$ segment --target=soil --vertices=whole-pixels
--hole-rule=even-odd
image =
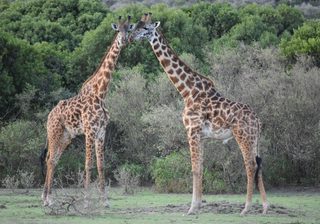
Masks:
[[[169,204],[165,206],[152,207],[138,208],[133,208],[119,209],[113,211],[116,213],[124,213],[126,214],[131,213],[135,214],[140,213],[185,213],[188,211],[190,204],[179,205],[175,205]],[[244,204],[236,203],[232,203],[225,201],[209,203],[204,203],[198,213],[203,213],[226,214],[240,214],[240,213],[244,207]],[[278,215],[284,215],[292,217],[296,217],[295,211],[286,208],[282,206],[270,205],[269,209],[267,214]],[[262,205],[258,204],[253,204],[248,214],[262,214]]]

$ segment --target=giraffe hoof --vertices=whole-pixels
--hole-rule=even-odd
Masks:
[[[89,202],[87,201],[85,201],[83,207],[85,208],[83,209],[88,209],[89,207]]]
[[[44,201],[43,204],[44,207],[48,207],[49,205],[50,204],[46,201]]]
[[[54,203],[51,201],[44,201],[43,206],[45,207],[49,207],[53,205]]]
[[[197,206],[191,206],[187,214],[188,215],[196,215],[198,211],[199,211],[201,206],[199,205]]]
[[[48,194],[43,201],[43,206],[46,207],[51,206],[55,203],[54,202],[50,196]]]
[[[109,201],[105,201],[104,204],[105,209],[106,208],[110,208],[111,207]]]
[[[197,213],[194,211],[195,210],[190,208],[187,214],[188,215],[195,215]]]
[[[245,216],[247,212],[246,208],[245,210],[244,208],[240,214],[240,216]]]
[[[269,204],[267,203],[263,203],[263,210],[262,214],[265,215],[267,214],[267,211],[269,207]]]

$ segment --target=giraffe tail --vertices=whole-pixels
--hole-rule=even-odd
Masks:
[[[261,123],[258,119],[258,127],[257,125],[258,133],[258,137],[256,143],[256,153],[257,153],[256,157],[256,161],[257,167],[255,173],[254,179],[257,191],[258,189],[259,191],[258,181],[259,183],[259,174],[261,169],[262,159],[263,158],[259,157],[259,141],[261,129]]]
[[[41,152],[39,158],[41,170],[42,176],[44,180],[46,176],[45,171],[46,163],[47,151],[48,153],[47,140],[46,143],[45,147],[41,149]]]
[[[261,165],[262,161],[261,157],[257,156],[256,157],[256,161],[257,167],[255,172],[254,181],[255,179],[256,188],[259,190],[258,182],[259,178],[259,173],[261,169]]]

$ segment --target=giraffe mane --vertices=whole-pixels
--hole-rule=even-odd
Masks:
[[[98,68],[97,66],[96,69],[92,74],[92,75],[88,77],[82,85],[81,89],[80,90],[80,91],[83,90],[83,89],[88,82],[94,78],[97,73],[99,69],[102,65],[102,64],[109,52],[109,51],[112,46],[113,45],[110,45],[105,52],[104,55],[100,61]],[[114,42],[117,37],[117,33],[114,37],[112,42],[110,43],[114,43]]]
[[[82,91],[85,86],[89,81],[93,79],[97,73],[99,69],[102,65],[111,48],[117,37],[118,33],[116,33],[111,43],[112,43],[107,49],[104,55],[100,61],[99,65],[94,72],[89,78],[88,77],[84,83],[83,83],[81,88],[80,91]],[[130,22],[131,18],[130,14],[127,18],[128,19],[121,22],[121,16],[118,17],[118,26],[128,26]]]
[[[177,56],[184,66],[189,67],[192,72],[193,73],[200,77],[200,78],[208,80],[212,85],[214,88],[215,86],[215,84],[213,80],[208,77],[205,76],[200,74],[192,69],[192,68],[179,58],[177,53],[170,47],[169,43],[163,33],[159,30],[157,30],[161,38],[163,38],[164,43],[167,45],[167,46],[172,52],[174,54]]]
[[[164,42],[167,46],[172,52],[172,53],[176,55],[180,60],[184,66],[189,67],[192,72],[193,73],[200,77],[200,78],[208,80],[212,85],[214,88],[215,86],[213,80],[207,77],[202,75],[195,71],[191,68],[183,61],[177,56],[179,55],[170,47],[169,43],[166,38],[158,26],[158,30],[157,30],[160,36],[163,40]],[[145,13],[137,24],[136,29],[139,28],[140,28],[147,24],[151,24],[151,18],[152,14],[150,11],[149,13]]]

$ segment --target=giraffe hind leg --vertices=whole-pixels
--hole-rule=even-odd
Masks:
[[[241,215],[245,215],[249,210],[251,206],[252,200],[254,181],[254,175],[255,167],[254,162],[253,160],[249,158],[245,158],[245,163],[247,178],[247,192],[246,199],[245,208],[242,210]]]
[[[101,196],[101,200],[103,200],[103,205],[107,208],[111,207],[110,206],[110,204],[108,200],[105,188],[105,179],[104,156],[104,135],[102,135],[103,137],[100,138],[96,140],[96,144],[95,145],[96,149],[96,153],[97,167],[99,179],[99,189]]]
[[[234,135],[237,142],[240,148],[243,158],[246,171],[247,179],[247,192],[245,206],[241,213],[241,215],[245,215],[249,210],[251,206],[253,192],[254,182],[255,168],[256,162],[254,157],[253,148],[254,150],[253,145],[249,139],[248,135],[242,130],[235,129],[234,131]]]
[[[247,192],[246,199],[245,208],[242,210],[241,215],[245,215],[249,210],[251,206],[252,200],[253,191],[254,183],[255,182],[260,192],[263,204],[263,214],[266,214],[268,207],[268,203],[267,203],[265,190],[262,178],[261,169],[261,163],[262,161],[260,157],[256,156],[256,152],[254,147],[253,144],[251,144],[249,140],[242,136],[241,138],[237,137],[236,138],[242,153],[246,170],[247,178]]]
[[[53,204],[52,191],[52,187],[54,174],[54,170],[65,148],[70,144],[71,140],[71,136],[65,131],[61,125],[60,128],[56,128],[54,133],[48,132],[48,154],[46,163],[47,167],[46,177],[42,197],[42,199],[45,207],[46,206]]]

